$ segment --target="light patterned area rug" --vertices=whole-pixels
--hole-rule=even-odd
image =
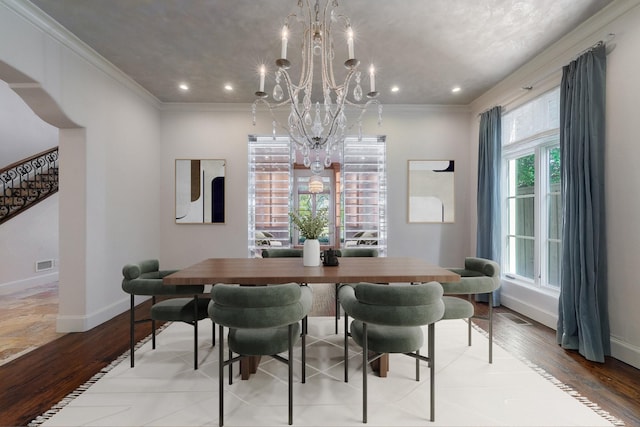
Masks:
[[[415,360],[402,355],[391,355],[388,378],[379,378],[369,371],[369,402],[368,425],[379,426],[620,426],[624,424],[531,364],[513,357],[498,345],[494,345],[494,364],[488,364],[488,341],[481,331],[474,329],[473,346],[467,346],[466,323],[460,320],[447,320],[436,324],[436,363],[435,422],[429,422],[429,369],[422,363],[420,383],[415,381]],[[143,342],[136,351],[136,367],[129,368],[128,353],[98,374],[95,378],[30,424],[36,426],[197,426],[218,424],[218,347],[211,348],[211,322],[200,321],[199,348],[199,370],[193,370],[192,337],[191,325],[172,323],[158,335],[157,349],[152,350],[150,342]],[[362,361],[356,345],[350,346],[349,383],[343,381],[343,336],[335,333],[333,316],[310,317],[307,347],[307,379],[305,385],[300,382],[300,347],[295,349],[294,394],[294,426],[362,426]],[[225,426],[287,426],[287,404],[286,365],[264,357],[257,373],[248,381],[239,380],[237,366],[232,386],[225,377]]]

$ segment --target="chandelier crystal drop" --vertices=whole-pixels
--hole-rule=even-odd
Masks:
[[[274,121],[274,133],[276,125],[286,131],[303,157],[304,167],[312,167],[311,156],[315,155],[314,169],[323,169],[319,160],[320,151],[324,151],[324,167],[331,165],[331,154],[344,140],[347,131],[357,123],[359,137],[362,133],[362,119],[368,107],[374,103],[378,105],[378,124],[381,123],[382,107],[377,100],[378,93],[375,88],[375,69],[372,64],[368,70],[370,90],[365,97],[362,86],[362,75],[358,68],[360,61],[355,57],[354,34],[349,18],[337,12],[338,0],[324,0],[324,7],[320,6],[321,0],[298,0],[298,10],[285,18],[281,34],[281,47],[280,58],[276,60],[275,81],[271,94],[273,102],[266,101],[269,96],[265,90],[266,66],[262,65],[259,70],[259,89],[255,94],[257,98],[252,105],[253,124],[256,125],[256,105],[263,104],[269,109]],[[293,26],[300,27],[301,48],[300,80],[295,83],[289,73],[292,63],[286,56]],[[345,61],[346,75],[341,83],[336,82],[333,64],[336,46],[343,48],[346,43],[345,51],[348,57]],[[288,108],[287,122],[283,124],[277,119],[277,112]],[[332,37],[334,31],[344,30],[343,42]],[[349,124],[346,111],[354,111],[355,122]],[[315,79],[315,72],[319,73],[321,79]]]

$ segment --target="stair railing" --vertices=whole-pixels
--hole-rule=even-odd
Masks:
[[[6,221],[58,191],[58,146],[50,149],[0,169],[0,225]]]

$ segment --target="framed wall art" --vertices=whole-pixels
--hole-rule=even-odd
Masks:
[[[408,223],[453,223],[455,202],[454,181],[455,164],[454,160],[408,160]]]
[[[226,161],[222,159],[175,159],[175,213],[176,223],[183,224],[190,224],[225,223],[225,177]]]

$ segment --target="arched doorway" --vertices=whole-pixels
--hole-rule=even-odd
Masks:
[[[61,168],[68,167],[79,170],[85,170],[85,154],[84,150],[85,134],[84,130],[70,119],[57,103],[42,87],[38,82],[6,63],[0,60],[0,79],[27,104],[34,114],[45,122],[58,129],[58,143]],[[63,312],[85,295],[84,281],[77,279],[78,275],[83,275],[85,270],[82,258],[74,255],[84,251],[84,235],[77,236],[67,231],[78,227],[74,224],[79,219],[60,214],[58,223],[59,239],[59,313]],[[75,197],[71,203],[79,206],[67,206],[69,198],[64,195],[74,191],[84,192],[85,186],[84,177],[80,177],[77,181],[65,186],[61,185],[58,195],[59,203],[59,212],[72,210],[79,207],[76,212],[82,212],[82,199]],[[61,322],[59,314],[57,322],[57,331],[62,332],[69,332]],[[65,268],[65,259],[73,259],[75,264],[73,268]]]

